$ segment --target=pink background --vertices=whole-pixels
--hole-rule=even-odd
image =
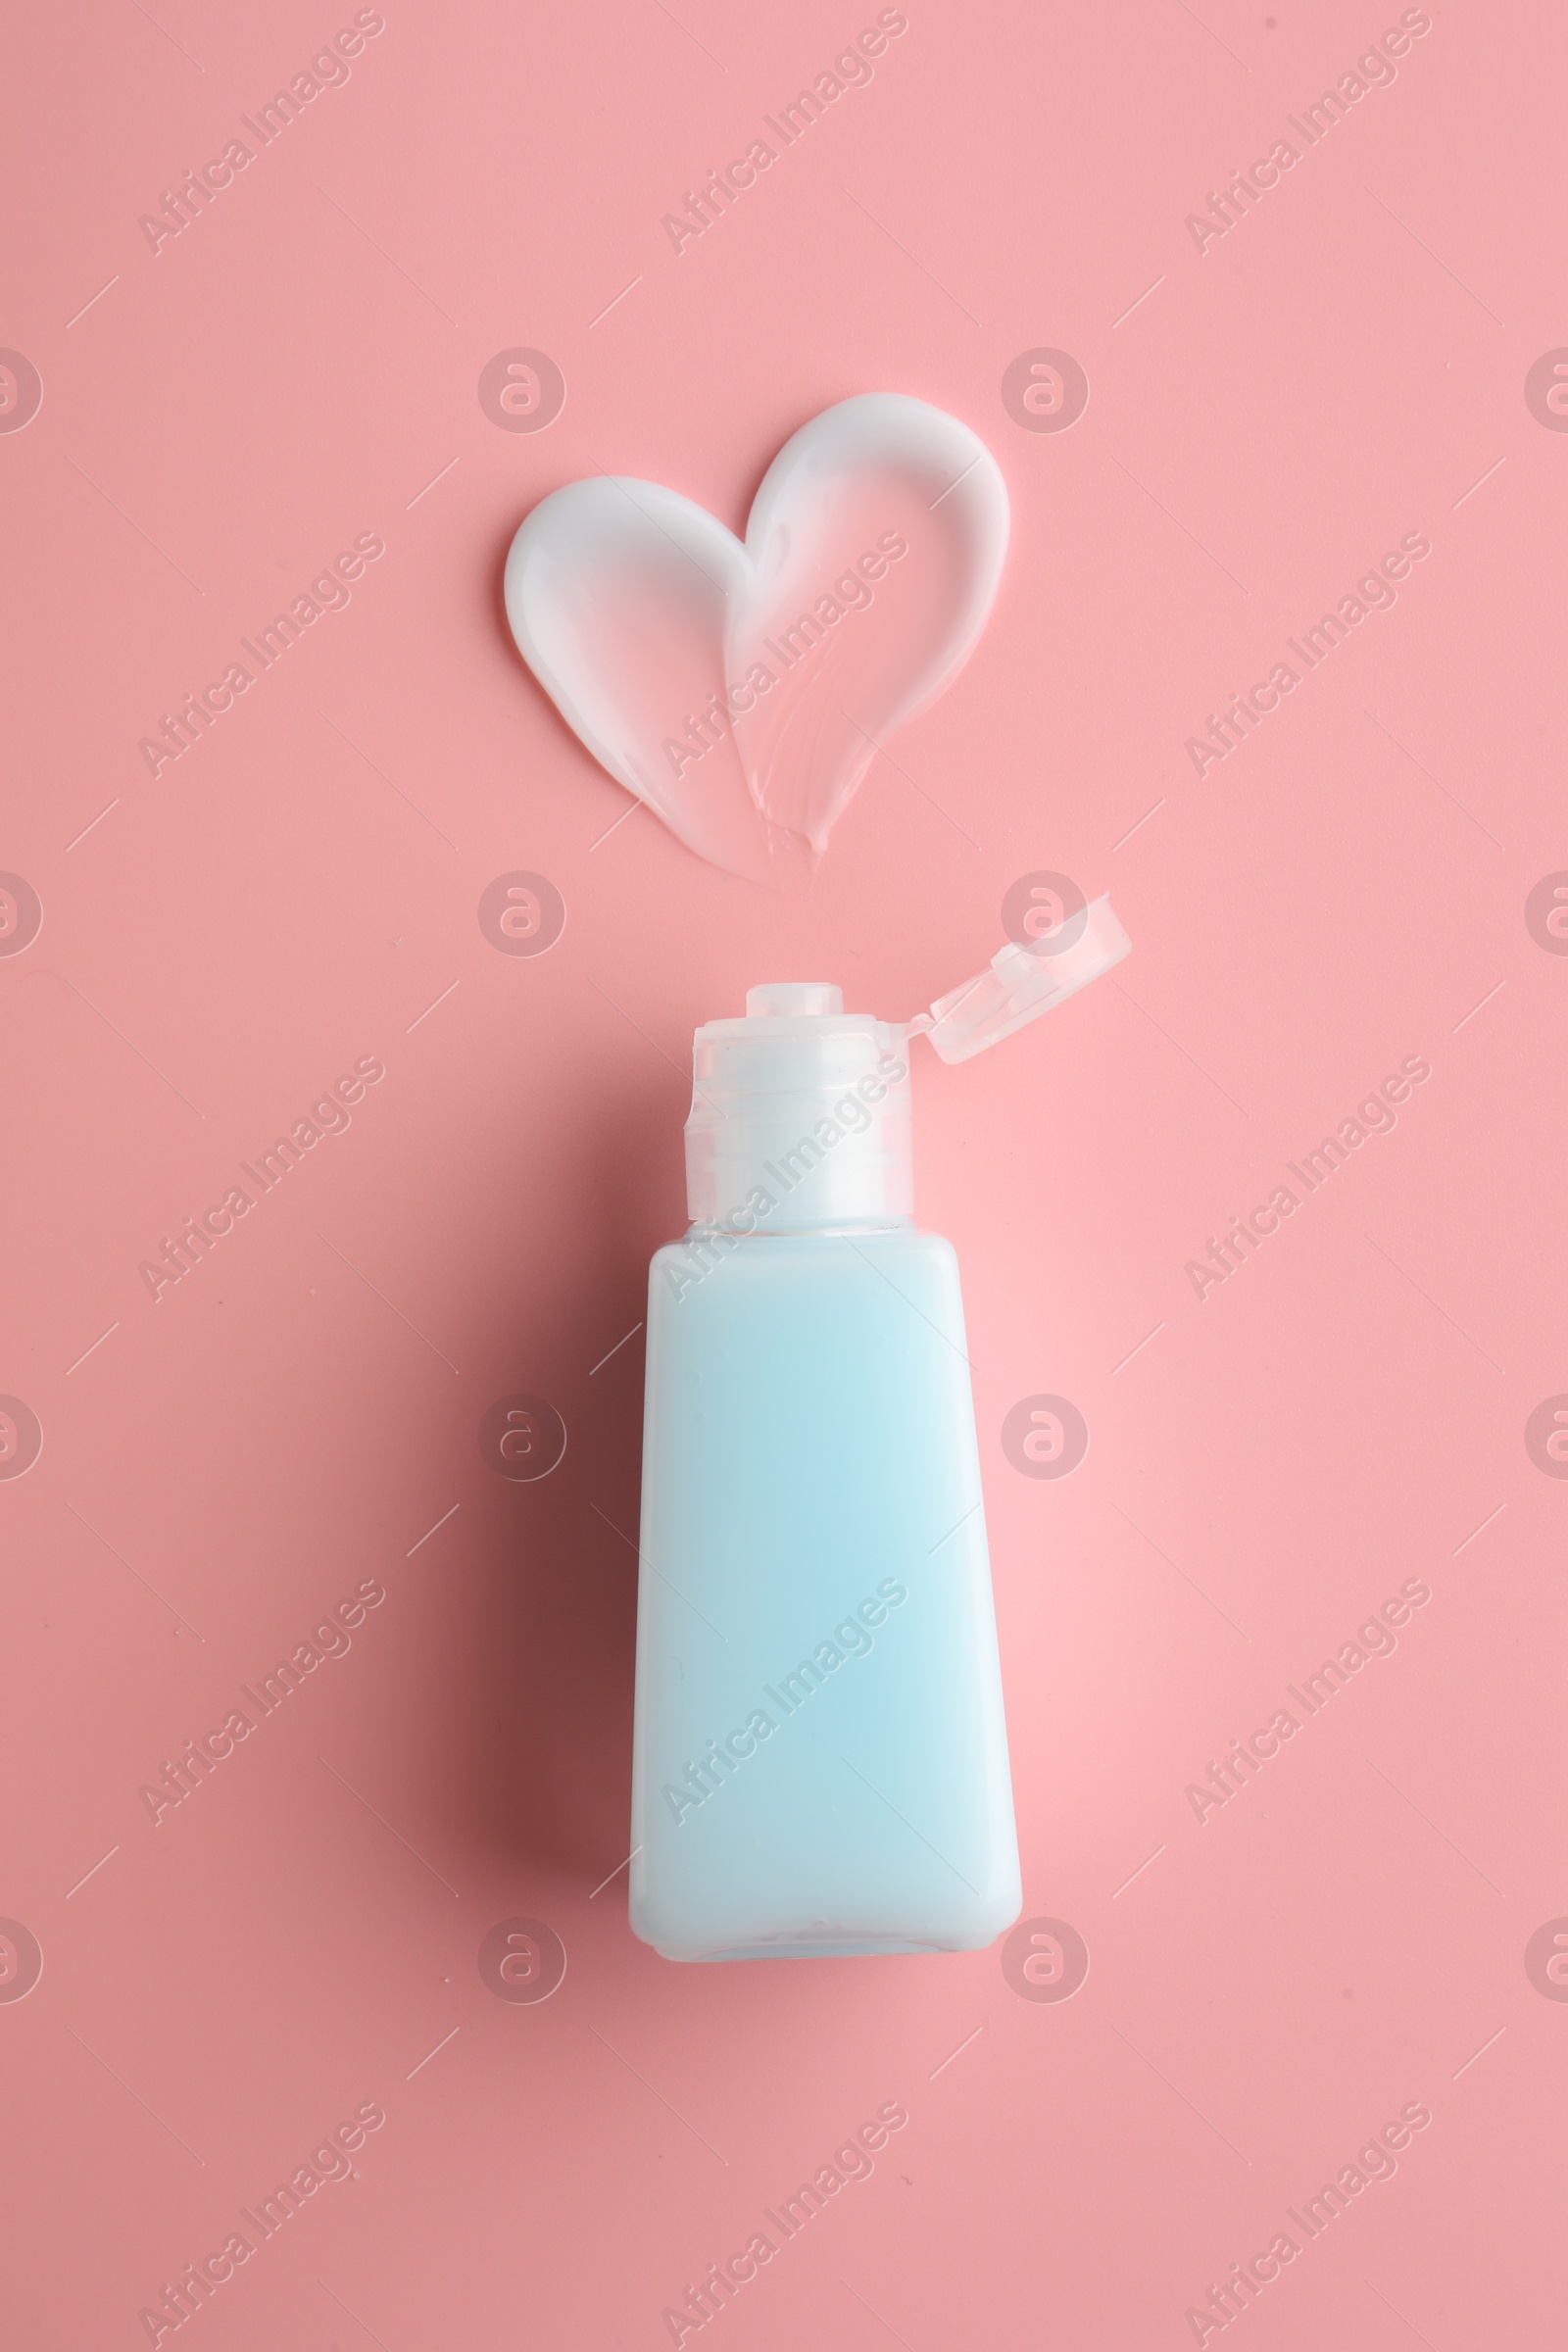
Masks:
[[[1392,5],[971,8],[910,0],[908,30],[720,224],[676,256],[660,219],[876,16],[844,3],[756,14],[725,0],[549,11],[402,1],[332,89],[156,256],[137,224],[354,13],[101,5],[12,22],[5,83],[6,343],[40,371],[42,410],[0,444],[8,786],[0,860],[40,896],[42,932],[1,966],[5,1183],[0,1387],[38,1416],[42,1455],[0,1493],[5,1818],[0,1908],[42,1946],[42,1979],[0,2010],[7,2340],[107,2348],[149,2340],[139,2314],[366,2101],[386,2124],[189,2322],[210,2349],[668,2343],[662,2313],[889,2100],[909,2124],[715,2322],[732,2346],[1180,2345],[1195,2307],[1408,2102],[1433,2122],[1223,2332],[1261,2347],[1539,2344],[1556,2333],[1567,2012],[1525,1945],[1568,1907],[1561,1829],[1562,1484],[1525,1449],[1527,1416],[1563,1389],[1563,960],[1524,902],[1567,858],[1559,691],[1567,443],[1526,405],[1526,371],[1566,340],[1562,24],[1545,8],[1451,9],[1242,222],[1200,254],[1184,220],[1399,17]],[[1111,892],[1136,948],[1115,977],[983,1061],[918,1071],[920,1211],[964,1264],[1029,1915],[1071,1922],[1092,1959],[1062,2004],[1020,1998],[1000,1955],[679,1970],[630,1938],[622,1876],[627,1799],[642,1346],[645,1261],[680,1226],[690,1031],[762,977],[828,976],[882,1014],[906,1014],[990,956],[1008,885],[1042,867]],[[990,632],[951,694],[872,770],[807,900],[724,880],[628,805],[555,717],[504,634],[499,564],[532,501],[596,466],[671,482],[737,527],[768,458],[820,407],[860,389],[905,389],[954,411],[995,449],[1013,498],[1013,548]],[[156,1304],[136,1267],[362,1055],[385,1064],[352,1117]],[[1408,531],[1433,552],[1242,748],[1199,777],[1183,744]],[[386,554],[183,759],[150,777],[137,742],[363,532]],[[1432,1078],[1239,1273],[1199,1300],[1184,1266],[1410,1054]],[[1235,1799],[1199,1821],[1184,1791],[1412,1576],[1432,1600]],[[153,1824],[139,1790],[364,1580],[387,1598],[196,1794]],[[543,1484],[498,1478],[475,1441],[484,1410],[514,1391],[551,1400],[570,1445]],[[1070,1478],[1024,1479],[1001,1450],[1007,1409],[1039,1391],[1072,1398],[1092,1439]],[[475,397],[485,364],[514,345],[548,352],[568,389],[548,431],[503,432]],[[1070,431],[1026,431],[1002,404],[1006,367],[1038,345],[1072,353],[1092,391]],[[547,956],[498,954],[475,907],[509,869],[548,875],[568,918]],[[514,1916],[548,1922],[569,1967],[542,2005],[495,1998],[478,1946]]]

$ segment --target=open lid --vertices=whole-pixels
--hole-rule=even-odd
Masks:
[[[936,1001],[929,1011],[908,1023],[909,1034],[924,1032],[942,1060],[954,1064],[972,1057],[1058,1004],[1114,966],[1130,952],[1131,942],[1105,896],[1102,895],[1051,936],[1026,945],[1011,940],[998,952],[988,969]]]
[[[987,969],[907,1022],[845,1013],[839,986],[823,981],[772,982],[750,988],[744,1016],[707,1021],[694,1035],[694,1094],[685,1132],[689,1212],[695,1226],[715,1226],[734,1239],[757,1230],[763,1220],[772,1233],[823,1230],[907,1217],[913,1205],[907,1040],[924,1032],[944,1061],[965,1061],[1076,993],[1128,955],[1131,943],[1105,898],[1076,905],[1040,937],[1004,946]]]

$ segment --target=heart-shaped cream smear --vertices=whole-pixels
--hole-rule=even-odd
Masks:
[[[793,435],[766,471],[741,542],[704,509],[663,486],[612,475],[577,481],[546,497],[515,533],[506,564],[505,597],[510,625],[525,661],[593,756],[705,859],[752,879],[788,885],[806,878],[885,738],[940,696],[973,651],[996,595],[1008,535],[1008,503],[1001,472],[983,442],[956,418],[907,396],[872,393],[838,403]]]

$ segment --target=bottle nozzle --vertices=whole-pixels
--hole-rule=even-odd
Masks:
[[[747,991],[746,1017],[839,1015],[843,1010],[842,989],[832,983],[776,983],[754,986]]]

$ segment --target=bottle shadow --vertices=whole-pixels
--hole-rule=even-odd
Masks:
[[[484,1333],[488,1360],[514,1368],[504,1389],[546,1398],[565,1422],[566,1450],[545,1476],[508,1478],[492,1456],[476,1500],[479,1574],[486,1596],[484,1647],[472,1660],[474,1727],[467,1833],[508,1857],[598,1884],[626,1856],[628,1843],[647,1269],[653,1250],[685,1227],[678,1155],[670,1152],[669,1086],[654,1079],[643,1092],[592,1115],[565,1147],[603,1240],[588,1278],[537,1318]]]

